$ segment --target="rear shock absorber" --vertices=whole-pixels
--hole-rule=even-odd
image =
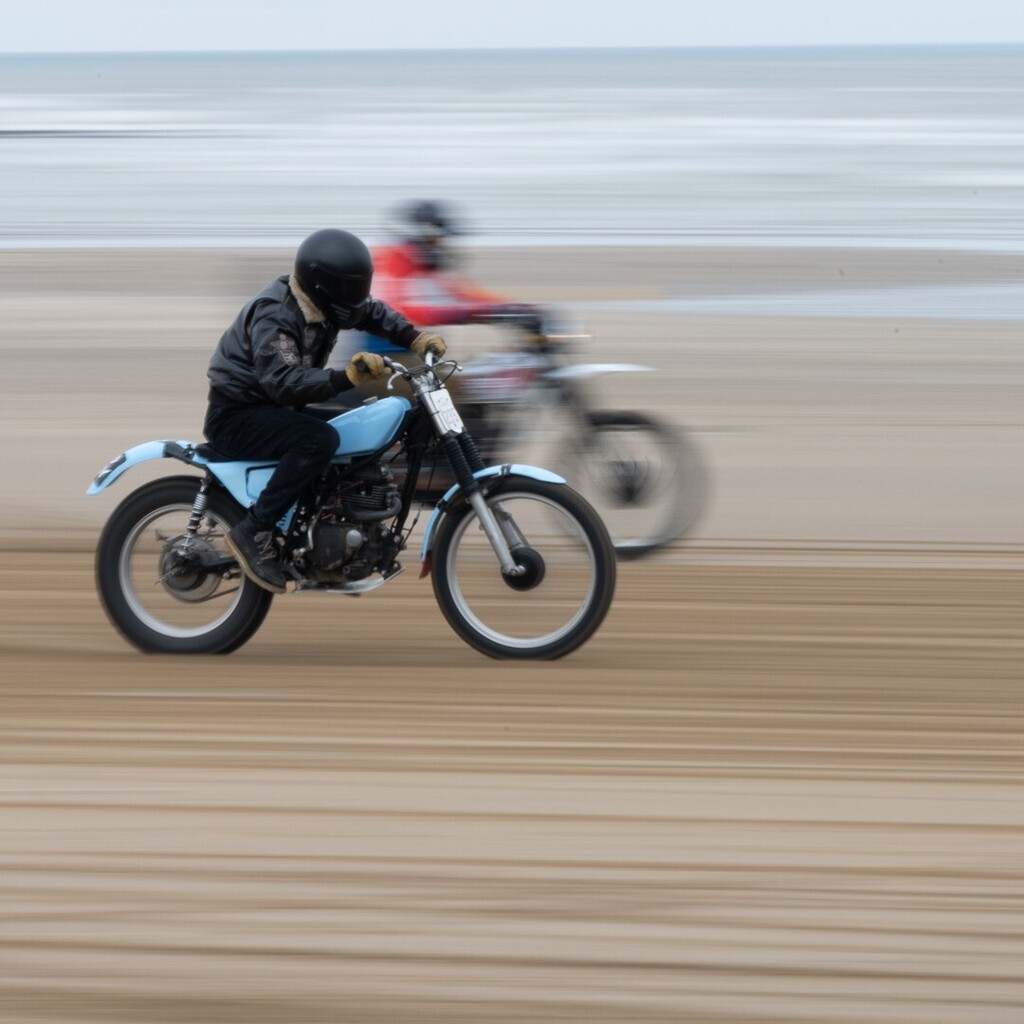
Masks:
[[[189,547],[198,530],[208,505],[209,480],[205,478],[201,481],[199,489],[194,500],[182,547]]]

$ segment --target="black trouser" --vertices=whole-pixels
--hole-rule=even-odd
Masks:
[[[219,406],[210,404],[204,426],[204,433],[214,447],[223,454],[238,460],[279,459],[278,465],[252,509],[252,516],[265,526],[273,526],[307,490],[329,463],[339,444],[339,434],[325,419],[337,413],[324,410],[322,419],[316,410],[302,412],[275,406]]]

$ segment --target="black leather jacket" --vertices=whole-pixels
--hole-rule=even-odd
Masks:
[[[286,275],[277,278],[246,304],[220,340],[209,363],[210,402],[217,405],[273,405],[294,407],[325,400],[350,386],[344,373],[323,369],[338,337],[338,329],[327,324],[317,309]],[[369,298],[364,316],[353,328],[385,339],[406,349],[419,333],[415,326],[383,302]]]

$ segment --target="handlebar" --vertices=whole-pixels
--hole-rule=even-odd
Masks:
[[[395,379],[400,377],[411,382],[414,378],[428,375],[435,376],[438,368],[448,365],[453,368],[452,372],[462,371],[462,366],[455,359],[438,359],[432,350],[428,349],[425,354],[423,364],[411,368],[386,355],[382,355],[383,364],[392,372],[387,384],[387,389],[392,391]]]
[[[524,304],[508,304],[489,307],[481,310],[473,315],[472,320],[479,323],[513,327],[529,334],[541,336],[545,334],[546,322],[549,318],[542,308]]]
[[[510,328],[520,333],[524,342],[528,342],[528,347],[555,348],[576,342],[586,340],[589,336],[574,318],[567,318],[561,313],[546,307],[523,304],[496,305],[481,311],[473,317],[475,322]]]

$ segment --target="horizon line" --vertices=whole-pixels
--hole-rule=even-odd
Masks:
[[[171,55],[218,56],[281,54],[304,55],[414,53],[458,54],[473,53],[651,51],[695,51],[845,50],[887,49],[891,50],[960,49],[1010,49],[1024,46],[1023,39],[1013,41],[875,42],[827,42],[727,44],[672,44],[654,43],[611,45],[568,44],[556,45],[478,46],[439,47],[409,46],[336,48],[278,47],[125,49],[56,49],[0,50],[0,57],[136,56]]]

